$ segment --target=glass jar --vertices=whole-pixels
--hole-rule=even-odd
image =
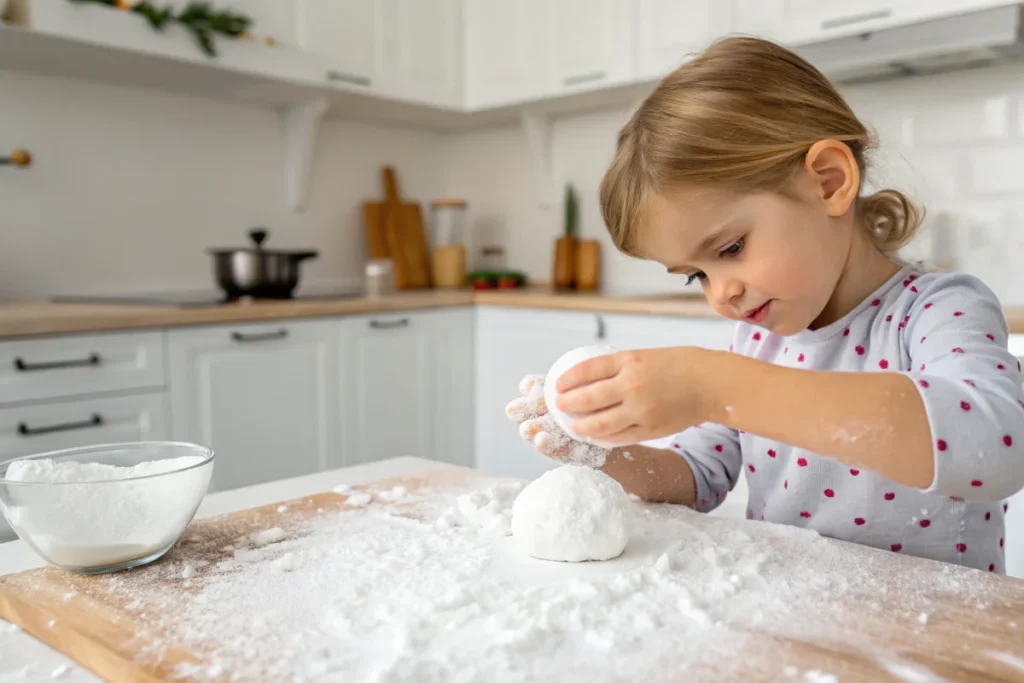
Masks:
[[[465,218],[467,202],[461,199],[437,199],[430,202],[431,213],[432,241],[435,246],[449,246],[464,243],[465,235]]]

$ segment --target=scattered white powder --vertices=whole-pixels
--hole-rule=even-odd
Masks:
[[[20,626],[6,621],[0,620],[0,634],[11,633],[17,632],[21,630]]]
[[[285,533],[283,529],[279,527],[274,527],[250,534],[250,539],[254,545],[261,546],[279,542],[285,538]]]
[[[383,501],[389,502],[399,500],[406,496],[407,491],[405,487],[401,486],[395,486],[389,491],[385,491],[378,494],[378,498]]]
[[[918,664],[899,658],[891,657],[887,657],[882,659],[881,663],[887,671],[906,683],[942,683],[943,679],[937,676],[928,669]]]
[[[332,489],[334,493],[345,494],[351,490],[351,486],[347,484],[339,484]]]
[[[455,504],[437,519],[437,528],[445,529],[457,526],[474,528],[481,535],[497,538],[511,535],[512,504],[517,495],[522,489],[522,485],[518,483],[467,493],[458,497]]]
[[[837,683],[838,680],[834,675],[815,670],[806,672],[804,678],[807,683]]]
[[[56,622],[56,621],[51,619],[51,620],[48,621],[47,626],[47,627],[51,629],[55,626]]]
[[[287,511],[289,507],[285,505],[281,505],[276,508],[277,513],[283,513]]]
[[[187,579],[194,578],[196,575],[196,569],[192,564],[186,563],[182,570],[181,574],[182,578]]]
[[[220,549],[265,527],[266,521],[208,518],[195,522],[164,561],[139,570],[95,577],[91,586],[125,605],[139,627],[140,661],[153,663],[184,647],[202,657],[202,666],[182,666],[176,673],[202,683],[230,672],[233,680],[438,682],[557,680],[669,682],[680,680],[681,672],[693,680],[783,679],[794,656],[784,651],[786,641],[840,643],[843,650],[869,651],[891,642],[880,623],[913,625],[917,615],[956,602],[990,600],[997,577],[951,565],[928,563],[821,538],[812,531],[766,523],[710,517],[679,506],[632,503],[633,532],[622,556],[605,562],[566,564],[525,557],[511,536],[481,534],[479,521],[507,513],[519,488],[497,481],[459,490],[412,490],[398,503],[326,512],[317,518],[277,518],[287,534],[281,542],[250,549],[244,562]],[[177,579],[183,562],[211,564],[186,587]],[[945,641],[920,640],[931,656],[942,657]],[[815,661],[817,681],[828,681],[829,661]]]
[[[278,571],[286,572],[294,570],[296,567],[296,561],[293,553],[289,552],[273,561],[273,567]]]
[[[1023,659],[1008,652],[988,652],[987,656],[1008,666],[1017,670],[1024,672],[1024,659]]]
[[[528,555],[540,559],[570,562],[611,559],[620,556],[628,542],[631,528],[630,513],[633,506],[621,485],[605,473],[585,466],[565,465],[546,472],[526,486],[516,499],[513,508],[511,528],[518,544]]]
[[[363,507],[369,505],[372,501],[372,496],[369,494],[360,492],[349,495],[346,501],[346,505],[353,507]]]
[[[139,463],[132,467],[118,467],[104,464],[34,459],[16,461],[9,466],[4,479],[9,481],[54,483],[54,486],[11,487],[9,499],[3,503],[9,522],[50,561],[58,565],[85,567],[114,563],[156,552],[172,542],[193,513],[208,485],[212,467],[199,467],[174,474],[165,474],[193,466],[204,460],[199,455]],[[156,474],[166,476],[126,480]]]
[[[929,620],[929,614],[927,613],[921,613],[918,617],[918,622],[923,625],[927,624]]]
[[[55,668],[52,672],[50,676],[51,679],[57,679],[63,677],[71,668],[67,665],[62,664]]]
[[[786,677],[790,677],[790,678],[798,676],[799,670],[795,667],[790,665],[783,668],[783,673]]]

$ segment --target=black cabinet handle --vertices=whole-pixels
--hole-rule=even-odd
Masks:
[[[17,356],[13,361],[15,369],[22,372],[47,370],[67,368],[96,366],[100,364],[101,360],[100,356],[93,352],[89,357],[82,359],[78,359],[59,361],[30,363]]]
[[[371,78],[357,74],[353,74],[335,70],[329,70],[326,75],[327,80],[332,81],[367,87],[371,85]]]
[[[597,334],[596,332],[597,339],[604,339],[606,335],[606,325],[602,315],[596,315],[597,329]]]
[[[69,431],[102,426],[104,421],[101,415],[96,412],[89,420],[36,427],[31,427],[25,422],[19,422],[17,429],[20,436],[32,436],[64,431]]]
[[[369,323],[370,327],[374,329],[390,329],[406,327],[410,324],[410,320],[406,317],[401,319],[392,321],[385,321],[371,320]]]
[[[246,334],[238,332],[232,332],[231,337],[235,342],[256,342],[283,339],[288,336],[288,330],[283,328],[274,332],[253,334]]]

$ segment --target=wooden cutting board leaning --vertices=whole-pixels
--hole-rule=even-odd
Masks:
[[[433,287],[433,281],[429,250],[421,207],[418,202],[403,201],[399,192],[396,171],[391,167],[383,167],[382,173],[385,195],[383,201],[368,201],[363,203],[363,212],[368,255],[372,259],[390,259],[394,261],[396,285],[398,289],[420,289]]]

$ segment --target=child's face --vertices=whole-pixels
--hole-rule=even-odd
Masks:
[[[679,191],[652,201],[640,245],[645,254],[666,266],[670,272],[690,277],[695,285],[699,282],[712,306],[721,315],[736,320],[745,320],[781,335],[791,335],[812,326],[826,306],[840,278],[850,250],[851,232],[849,222],[832,217],[824,208],[813,178],[797,178],[793,185],[794,198],[772,193],[726,196],[704,191]]]

